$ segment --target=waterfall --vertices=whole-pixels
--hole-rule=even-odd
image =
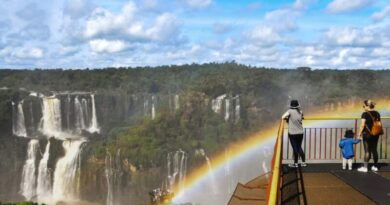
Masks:
[[[92,106],[92,114],[91,125],[89,129],[87,130],[92,133],[96,132],[99,133],[100,131],[100,130],[97,119],[96,114],[95,97],[95,95],[93,94],[91,94]]]
[[[107,183],[107,192],[106,205],[114,205],[113,196],[113,190],[114,186],[113,181],[113,177],[112,158],[110,153],[108,152],[107,152],[105,160],[105,172]]]
[[[212,100],[212,109],[215,113],[219,113],[221,112],[222,102],[223,100],[226,96],[226,94],[219,96],[215,99]]]
[[[80,169],[79,159],[82,148],[81,147],[84,142],[83,140],[74,140],[72,141],[68,140],[64,141],[62,145],[65,151],[65,155],[57,162],[54,174],[53,193],[53,198],[57,200],[76,200],[78,197],[78,192]]]
[[[151,109],[152,116],[153,121],[155,118],[156,113],[155,108],[155,96],[152,96],[152,111]]]
[[[36,161],[36,155],[39,148],[39,141],[35,139],[30,140],[30,141],[28,145],[27,155],[27,159],[23,167],[22,177],[21,184],[21,188],[20,193],[28,200],[32,200],[36,195],[36,169],[35,165]]]
[[[208,174],[211,175],[210,186],[211,184],[212,191],[214,195],[218,194],[217,182],[213,171],[212,169],[211,162],[207,155],[205,154],[204,156],[207,163],[208,169],[209,169]]]
[[[228,121],[230,117],[230,99],[226,99],[225,102],[225,121]]]
[[[179,99],[179,95],[176,94],[174,100],[174,109],[177,110],[180,108]]]
[[[236,96],[235,99],[236,99],[235,106],[235,122],[237,123],[240,119],[240,111],[241,113],[240,108],[240,100],[239,96]]]
[[[18,103],[16,110],[16,115],[13,122],[14,123],[13,126],[13,134],[17,136],[23,137],[27,137],[27,134],[25,124],[25,119],[23,109],[23,101],[22,101]],[[13,102],[12,101],[13,109],[15,109],[15,103]]]
[[[51,196],[51,190],[52,192],[51,185],[51,173],[49,169],[48,170],[48,165],[50,146],[50,142],[49,140],[46,146],[44,154],[41,160],[40,160],[38,172],[37,189],[37,193],[38,201],[40,201],[40,202],[49,200]]]
[[[85,125],[89,127],[90,126],[90,122],[89,122],[86,120],[91,118],[89,112],[88,106],[88,102],[87,99],[83,98],[81,102],[82,104],[83,111],[85,123]]]
[[[67,127],[68,131],[71,129],[70,124],[70,113],[71,105],[70,107],[71,99],[69,94],[67,95],[66,108],[66,113]]]
[[[43,100],[43,104],[42,117],[41,124],[42,122],[41,130],[46,136],[51,137],[55,136],[59,136],[62,129],[61,118],[61,113],[60,100],[54,97],[44,97]]]
[[[167,158],[168,178],[167,176],[168,182],[168,188],[172,190],[173,189],[175,185],[179,185],[179,189],[183,188],[185,181],[187,166],[187,155],[184,151],[180,150],[177,151],[173,153],[168,153]]]
[[[84,113],[82,105],[79,100],[78,96],[76,96],[75,99],[75,127],[80,134],[81,130],[85,130],[86,126],[85,124]]]

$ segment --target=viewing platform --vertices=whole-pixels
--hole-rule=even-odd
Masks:
[[[352,129],[356,135],[359,128],[360,119],[356,118],[306,118],[305,121],[326,121],[326,126],[320,123],[322,127],[316,127],[315,124],[304,128],[304,139],[302,145],[306,157],[307,167],[302,167],[292,168],[287,165],[293,161],[292,147],[288,141],[287,131],[284,126],[284,122],[280,123],[274,150],[272,162],[272,171],[257,178],[245,184],[238,184],[228,204],[231,205],[245,205],[264,204],[273,205],[277,204],[330,205],[342,204],[349,205],[390,204],[390,158],[387,153],[390,147],[389,136],[389,117],[382,117],[382,121],[384,126],[384,134],[380,136],[378,144],[379,166],[379,171],[375,172],[370,170],[373,160],[371,159],[368,173],[357,172],[357,168],[362,166],[364,154],[364,149],[361,142],[355,146],[355,154],[353,168],[352,170],[343,170],[341,153],[338,145],[339,141],[343,138],[345,130]],[[346,123],[338,123],[341,121]]]

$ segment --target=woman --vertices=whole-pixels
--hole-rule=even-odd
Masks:
[[[300,155],[302,161],[301,166],[308,166],[305,162],[305,155],[303,151],[301,146],[303,138],[303,128],[302,123],[303,117],[303,113],[300,108],[299,102],[296,100],[291,100],[290,105],[290,109],[286,111],[287,112],[283,114],[282,119],[287,121],[288,123],[288,135],[291,145],[293,149],[294,160],[294,164],[291,164],[288,166],[293,167],[298,167],[298,159]]]
[[[376,111],[374,110],[375,106],[375,103],[370,100],[365,100],[363,105],[364,111],[362,114],[361,119],[360,134],[360,138],[363,138],[363,143],[365,152],[364,159],[364,166],[360,167],[357,171],[363,172],[367,172],[368,170],[368,163],[371,158],[371,155],[373,155],[374,164],[371,168],[371,170],[375,172],[378,171],[378,165],[377,167],[378,159],[377,145],[378,143],[379,135],[371,135],[370,132],[373,126],[374,120],[380,120],[380,114]]]

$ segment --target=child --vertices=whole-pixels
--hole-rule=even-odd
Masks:
[[[354,147],[353,145],[358,143],[362,140],[358,139],[353,139],[354,135],[353,131],[349,129],[350,130],[346,130],[345,134],[343,139],[340,140],[339,147],[341,148],[342,152],[343,159],[342,166],[342,167],[345,171],[346,167],[346,163],[348,162],[348,166],[349,170],[352,170],[352,165],[354,154]]]

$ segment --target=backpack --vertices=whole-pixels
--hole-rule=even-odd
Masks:
[[[372,120],[373,124],[371,129],[368,128],[366,124],[366,127],[369,132],[371,136],[376,136],[381,135],[385,132],[383,132],[383,127],[381,121],[379,119],[375,119],[370,112],[367,112],[370,116]]]

